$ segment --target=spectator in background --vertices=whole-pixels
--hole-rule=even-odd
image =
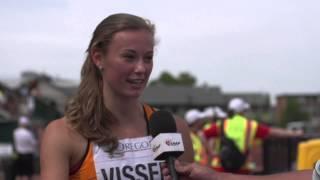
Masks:
[[[20,112],[21,114],[25,114],[30,117],[32,117],[36,107],[36,98],[40,95],[40,91],[38,86],[38,80],[35,79],[25,84],[20,87],[20,93],[22,97],[22,102],[20,105]]]
[[[205,108],[203,112],[203,116],[207,119],[210,120],[209,124],[214,123],[222,119],[227,118],[227,113],[224,112],[220,107],[216,106],[214,107],[209,107]]]
[[[211,125],[216,123],[226,118],[227,118],[227,113],[224,112],[220,107],[216,106],[214,107],[208,107],[204,109],[203,114],[204,118],[208,121],[207,122],[204,127],[204,129],[206,129],[210,127]],[[218,137],[211,137],[213,138],[206,139],[206,147],[209,157],[209,166],[214,167],[215,163],[215,159],[217,158],[220,146],[219,147],[220,142],[220,138]]]
[[[38,81],[36,80],[34,80],[30,82],[28,86],[28,94],[26,98],[26,102],[27,112],[29,116],[32,116],[34,112],[36,104],[35,103],[35,98],[39,96],[40,94],[40,92],[38,86]]]
[[[190,128],[190,135],[192,142],[194,153],[194,161],[202,165],[208,165],[208,154],[206,150],[206,146],[205,146],[203,141],[198,134],[201,130],[202,129],[205,122],[203,118],[203,113],[196,109],[189,109],[185,114],[185,119],[187,122]]]
[[[203,110],[202,115],[203,113],[203,118],[204,118],[206,122],[204,126],[204,128],[209,127],[210,127],[211,124],[216,122],[215,115],[215,108],[210,106],[208,107],[207,107]]]
[[[34,156],[36,152],[37,142],[33,134],[29,128],[30,127],[30,123],[29,119],[25,116],[21,116],[19,119],[18,123],[19,127],[15,129],[13,133],[14,143],[14,149],[17,155],[16,163],[16,167],[17,179],[20,180],[27,179],[31,180],[34,173]]]
[[[227,113],[224,112],[221,108],[217,106],[213,107],[209,106],[211,107],[206,107],[202,113],[204,115],[202,115],[206,122],[204,126],[204,128],[207,128],[211,126],[211,124],[217,123],[216,122],[221,120],[227,118]]]
[[[212,124],[211,126],[204,129],[203,134],[207,139],[214,137],[220,136],[223,130],[224,135],[233,141],[238,149],[243,155],[247,156],[250,150],[254,138],[259,138],[263,139],[271,136],[274,137],[294,137],[303,135],[299,132],[296,132],[278,128],[270,127],[260,124],[257,121],[248,119],[245,115],[245,113],[251,106],[241,98],[235,98],[230,100],[229,105],[228,103],[229,116],[226,120],[217,122]],[[221,162],[221,148],[218,156],[214,159],[212,165],[215,170],[224,172],[228,172]],[[241,167],[241,168],[231,172],[245,174],[251,173],[251,169],[246,161]],[[222,122],[223,122],[223,126],[221,127]],[[233,163],[236,161],[234,159]]]

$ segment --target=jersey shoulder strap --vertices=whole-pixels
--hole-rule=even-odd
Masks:
[[[145,116],[147,119],[148,120],[150,120],[150,118],[153,113],[154,112],[158,110],[153,107],[147,104],[143,104],[143,105]]]

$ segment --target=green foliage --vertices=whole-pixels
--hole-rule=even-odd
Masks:
[[[309,120],[309,116],[308,113],[302,111],[302,110],[299,103],[298,103],[296,99],[292,98],[289,98],[287,102],[287,105],[282,116],[282,124],[280,125],[284,126],[288,123],[290,122],[297,121],[305,121]]]
[[[166,71],[165,71],[161,73],[159,78],[154,80],[151,80],[150,85],[151,86],[153,86],[157,84],[172,85],[190,86],[194,86],[196,83],[196,78],[191,74],[187,72],[183,72],[178,75],[178,77],[175,77],[170,73]]]
[[[159,79],[159,81],[165,84],[172,85],[176,84],[177,82],[177,81],[174,76],[170,74],[171,73],[165,71],[165,72],[162,73]]]
[[[189,86],[194,86],[196,82],[196,78],[187,72],[183,72],[179,74],[178,79],[177,79],[179,84]]]

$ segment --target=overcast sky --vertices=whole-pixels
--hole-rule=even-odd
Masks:
[[[162,71],[166,70],[176,75],[183,71],[187,71],[194,75],[200,84],[218,85],[226,92],[257,92],[266,92],[275,95],[281,93],[295,92],[300,93],[320,93],[320,0],[314,0],[208,0],[204,1],[184,0],[163,0],[159,1],[141,0],[116,0],[112,1],[78,0],[0,0],[0,53],[1,77],[18,77],[21,71],[32,70],[39,72],[45,72],[50,75],[79,80],[79,72],[84,59],[85,51],[95,27],[102,19],[111,14],[121,12],[135,14],[149,19],[156,24],[159,42],[154,59],[155,63],[151,78],[156,78]]]

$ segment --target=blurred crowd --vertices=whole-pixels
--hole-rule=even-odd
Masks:
[[[5,116],[10,119],[18,119],[18,117],[23,115],[24,116],[31,117],[35,109],[35,98],[39,96],[40,92],[38,86],[38,81],[34,80],[23,84],[18,88],[14,90],[10,90],[3,88],[5,87],[0,87],[0,108],[2,112],[2,114],[7,114],[3,116]]]
[[[293,131],[279,128],[271,127],[258,122],[258,121],[247,117],[246,113],[250,108],[250,104],[239,98],[234,98],[230,100],[227,110],[224,110],[220,107],[208,107],[203,110],[195,109],[189,109],[185,114],[185,118],[191,130],[191,137],[195,154],[194,159],[199,164],[208,166],[217,171],[238,173],[243,174],[250,174],[257,173],[262,170],[262,140],[268,137],[296,137],[300,136],[304,133],[300,131]],[[225,143],[225,136],[230,141]],[[226,143],[231,145],[231,149]]]
[[[8,131],[10,130],[11,134],[2,133],[2,141],[9,138],[11,142],[12,151],[2,155],[3,159],[1,163],[1,168],[7,168],[3,166],[9,166],[7,170],[6,175],[11,174],[12,177],[16,176],[19,179],[31,179],[35,172],[35,165],[40,163],[36,163],[35,160],[39,158],[39,143],[44,126],[34,120],[34,114],[36,107],[36,98],[40,97],[40,92],[37,80],[33,80],[22,84],[17,89],[10,89],[0,86],[0,112],[2,125],[1,130],[7,127],[6,123],[10,125]],[[2,162],[3,161],[8,160],[10,157],[14,162]]]

